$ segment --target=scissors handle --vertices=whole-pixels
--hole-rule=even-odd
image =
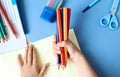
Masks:
[[[108,27],[112,30],[116,30],[119,26],[118,27],[118,22],[116,16],[114,14],[113,16],[110,14],[107,15],[100,19],[100,25],[103,27]]]
[[[115,15],[113,16],[112,17],[110,21],[109,26],[109,27],[111,30],[115,30],[119,27],[117,19]]]
[[[107,15],[101,18],[100,21],[100,25],[103,27],[107,27],[109,25],[110,19],[110,14],[107,14]]]

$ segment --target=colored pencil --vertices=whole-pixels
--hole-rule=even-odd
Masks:
[[[57,58],[58,70],[59,70],[61,62],[61,54],[57,54]],[[60,42],[59,41],[58,28],[56,25],[56,43]]]
[[[48,6],[52,8],[54,4],[55,0],[50,0]]]
[[[58,35],[57,35],[59,39],[59,42],[63,41],[67,41],[68,39],[69,33],[70,19],[71,9],[67,8],[62,8],[64,9],[57,8],[56,11],[57,21],[57,25],[58,29],[57,27],[58,33]],[[67,48],[66,47],[62,47],[61,49],[60,47],[61,52],[61,56],[60,54],[61,60],[61,66],[60,64],[61,68],[65,69],[63,68],[65,68],[67,64],[68,52]]]
[[[64,33],[63,31],[64,37],[64,41],[67,41],[68,39],[69,32],[70,18],[70,11],[72,11],[68,8],[63,8],[63,29]],[[66,46],[65,48],[64,46],[65,59],[65,67],[67,63],[68,53]]]
[[[59,8],[56,10],[57,18],[58,29],[59,41],[62,42],[63,40],[63,27],[62,23],[64,22],[62,22],[61,9]],[[62,47],[60,48],[61,52],[61,66],[64,67],[65,63],[65,56],[64,51],[64,47]]]
[[[59,4],[58,4],[57,8],[60,8],[61,4],[62,6],[63,0],[60,0]]]
[[[0,11],[5,18],[7,22],[10,29],[16,38],[17,38],[17,34],[14,28],[13,29],[13,25],[8,17],[7,13],[6,12],[1,3],[0,1]]]
[[[0,41],[2,41],[3,37],[2,31],[0,27]]]
[[[7,41],[8,38],[7,33],[5,29],[4,23],[3,20],[1,13],[0,14],[0,27],[5,41]]]

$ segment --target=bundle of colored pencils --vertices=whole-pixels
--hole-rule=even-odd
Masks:
[[[57,8],[56,12],[57,20],[57,32],[56,36],[57,40],[56,39],[57,42],[66,41],[68,40],[69,31],[70,21],[70,17],[71,9],[69,8],[61,8],[63,9]],[[66,47],[62,47],[60,48],[61,54],[58,54],[58,68],[60,68],[60,67],[64,69],[66,67],[67,63],[68,54],[67,49]]]
[[[8,25],[7,25],[10,29],[14,36],[17,38],[17,34],[10,19],[8,16],[7,12],[6,11],[2,5],[0,1],[0,42],[4,42],[8,40],[7,34],[5,28],[5,24],[4,26],[5,22],[4,22],[6,19],[6,21]],[[4,20],[4,19],[5,19],[5,20]]]
[[[63,0],[49,0],[47,4],[48,7],[55,9],[59,8],[62,4],[63,2]]]
[[[7,41],[8,37],[7,39],[7,36],[4,24],[1,13],[0,14],[0,42],[4,42]]]

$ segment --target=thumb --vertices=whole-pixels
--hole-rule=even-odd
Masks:
[[[49,65],[49,63],[46,63],[42,68],[39,74],[40,77],[42,77],[47,69]]]

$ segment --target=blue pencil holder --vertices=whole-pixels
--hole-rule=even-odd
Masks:
[[[42,13],[40,17],[45,20],[51,22],[53,22],[55,19],[56,15],[56,11],[53,9],[47,6],[45,6]]]

